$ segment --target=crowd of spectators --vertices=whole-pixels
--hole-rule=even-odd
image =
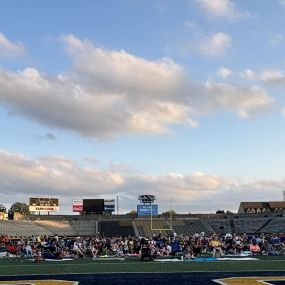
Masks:
[[[38,236],[11,238],[7,236],[0,236],[0,248],[2,252],[6,252],[8,258],[16,257],[33,259],[37,262],[46,259],[81,258],[115,257],[140,256],[142,247],[146,245],[149,249],[153,258],[161,256],[172,257],[179,255],[184,257],[184,259],[190,259],[204,256],[223,257],[226,255],[240,255],[244,254],[253,255],[285,255],[285,236],[276,234],[268,235],[262,234],[257,236],[246,234],[233,234],[219,235],[212,233],[196,233],[191,236],[178,235],[174,233],[169,236],[155,235],[149,238],[145,237],[122,236],[108,237],[99,234],[91,237],[59,237],[58,235],[52,236]]]

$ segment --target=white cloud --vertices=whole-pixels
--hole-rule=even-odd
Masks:
[[[216,57],[217,56],[221,56],[225,55],[232,45],[232,42],[230,36],[224,33],[220,32],[218,33],[214,33],[209,36],[202,39],[198,45],[199,52],[207,56],[212,56]]]
[[[246,79],[249,80],[253,80],[256,76],[255,72],[250,69],[245,69],[247,70],[242,71],[240,74],[241,77]]]
[[[184,80],[184,72],[182,67],[174,62],[169,58],[165,58],[155,61],[148,61],[143,58],[137,57],[128,53],[123,50],[117,51],[111,51],[93,46],[89,41],[81,41],[72,35],[64,37],[64,40],[67,45],[67,49],[73,60],[77,76],[81,76],[85,82],[90,84],[92,88],[107,90],[111,92],[120,92],[124,91],[133,92],[136,99],[141,95],[148,96],[152,96],[154,93],[164,97],[177,90]]]
[[[113,51],[96,47],[90,41],[82,41],[71,35],[64,38],[68,52],[74,63],[73,69],[56,76],[48,76],[33,68],[27,68],[20,72],[0,71],[0,102],[11,114],[26,117],[46,126],[72,131],[84,136],[100,138],[112,137],[127,133],[135,134],[144,133],[150,133],[159,134],[171,132],[170,126],[174,124],[185,124],[193,128],[198,126],[197,117],[207,113],[222,109],[240,113],[244,111],[247,115],[271,105],[272,101],[264,90],[228,85],[223,87],[213,84],[211,88],[197,82],[192,81],[181,66],[169,59],[164,59],[152,61],[129,54],[124,51]],[[216,44],[216,52],[222,52],[223,48]]]
[[[283,73],[279,70],[273,69],[269,70],[263,70],[261,73],[261,80],[262,80],[267,83],[272,84],[285,84],[285,77]]]
[[[249,69],[242,71],[240,74],[241,77],[246,79],[249,80],[256,80],[261,81],[269,85],[272,85],[279,86],[277,85],[284,86],[285,82],[285,76],[283,72],[281,70],[277,69],[265,69],[258,71],[253,71]]]
[[[226,84],[219,83],[205,82],[205,88],[212,94],[216,94],[215,100],[208,103],[215,105],[210,108],[218,107],[219,106],[226,109],[236,112],[240,117],[245,118],[249,117],[250,113],[259,110],[265,110],[274,103],[273,99],[269,97],[264,90],[256,86],[248,88]]]
[[[21,155],[0,151],[0,186],[3,191],[2,197],[11,204],[18,201],[27,202],[30,196],[51,196],[60,198],[61,212],[70,213],[72,198],[112,198],[119,195],[121,209],[128,211],[135,208],[137,203],[137,196],[141,194],[153,194],[157,196],[157,201],[162,212],[171,208],[180,213],[194,212],[213,212],[219,208],[237,210],[240,200],[277,200],[281,196],[285,180],[271,180],[267,181],[257,180],[244,183],[238,178],[232,178],[198,172],[190,174],[172,173],[162,175],[138,174],[128,170],[128,166],[118,163],[111,165],[111,169],[103,169],[87,167],[81,167],[73,160],[60,156],[51,156],[41,157],[34,161]]]
[[[215,17],[228,19],[233,20],[248,16],[251,14],[247,11],[243,11],[237,8],[234,2],[230,0],[196,0],[200,6],[204,11],[210,15]]]
[[[184,201],[186,207],[188,202],[195,198],[205,195],[210,192],[219,190],[226,182],[224,178],[214,175],[209,175],[201,173],[196,173],[188,175],[175,174],[155,175],[136,174],[131,171],[129,167],[123,164],[112,164],[110,169],[102,169],[78,166],[76,162],[61,156],[50,156],[42,157],[34,161],[21,155],[13,154],[1,151],[0,154],[0,186],[7,195],[7,200],[13,202],[20,197],[22,201],[27,201],[30,196],[57,196],[65,204],[71,203],[72,197],[115,197],[118,193],[121,198],[121,207],[131,210],[137,203],[137,195],[144,193],[150,193],[157,194],[162,204],[162,208],[167,206],[164,203],[175,194],[175,201],[180,203]],[[63,209],[67,211],[70,209]]]
[[[230,69],[222,67],[217,70],[217,75],[223,78],[224,79],[226,79],[232,75],[233,73]]]
[[[25,52],[23,45],[20,43],[14,43],[7,38],[3,33],[0,33],[0,58],[6,57],[9,56],[20,56],[24,54]]]

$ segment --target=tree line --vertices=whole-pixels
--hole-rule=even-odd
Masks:
[[[29,206],[27,204],[19,202],[16,202],[10,207],[8,211],[7,212],[7,208],[2,204],[0,204],[0,213],[4,213],[7,214],[8,212],[8,217],[13,217],[14,213],[16,213],[16,212],[23,215],[27,215],[30,214],[29,210]]]

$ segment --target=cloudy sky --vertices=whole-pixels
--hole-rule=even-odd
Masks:
[[[0,2],[0,201],[8,207],[16,201],[28,202],[29,197],[60,197],[61,213],[71,213],[72,198],[119,198],[119,212],[123,213],[136,208],[137,196],[141,194],[155,194],[161,212],[172,208],[179,213],[214,212],[218,209],[237,211],[240,201],[265,200],[281,200],[285,184],[285,31],[285,1],[253,0],[249,1],[215,0],[118,0],[102,1],[80,0],[44,1],[28,0],[22,1],[11,0]]]

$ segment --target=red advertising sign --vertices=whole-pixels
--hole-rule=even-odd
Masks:
[[[83,210],[83,205],[73,205],[73,212],[82,212]]]
[[[77,199],[79,200],[73,200],[73,212],[83,212],[83,200],[81,199]]]

